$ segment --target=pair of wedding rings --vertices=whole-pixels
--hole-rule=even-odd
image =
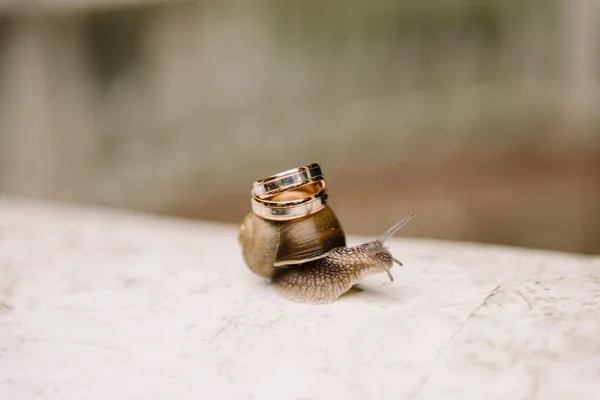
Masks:
[[[252,192],[252,210],[258,216],[269,220],[282,221],[300,218],[318,211],[325,207],[328,195],[326,190],[323,172],[318,162],[292,169],[254,182]]]

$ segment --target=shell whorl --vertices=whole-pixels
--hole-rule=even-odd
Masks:
[[[313,214],[292,221],[272,221],[261,218],[253,213],[249,213],[241,224],[238,236],[245,262],[250,269],[258,275],[267,278],[272,278],[278,269],[286,269],[291,266],[306,263],[326,257],[336,249],[346,247],[345,235],[339,221],[330,207],[326,205],[324,208]]]

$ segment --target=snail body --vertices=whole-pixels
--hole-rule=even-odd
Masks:
[[[332,303],[349,290],[365,276],[386,271],[392,268],[392,257],[388,250],[383,248],[377,253],[369,254],[371,242],[354,247],[337,249],[324,258],[279,271],[273,276],[272,281],[277,291],[286,298],[297,302],[314,303]]]

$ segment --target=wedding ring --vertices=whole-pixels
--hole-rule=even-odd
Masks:
[[[253,212],[260,217],[271,220],[280,221],[290,220],[303,217],[321,210],[326,204],[328,196],[324,181],[316,181],[286,192],[279,193],[266,199],[260,199],[253,197],[251,202]]]
[[[277,194],[303,186],[311,182],[320,181],[324,179],[322,170],[318,162],[285,171],[263,179],[254,182],[253,187],[252,194],[254,198],[261,200]]]

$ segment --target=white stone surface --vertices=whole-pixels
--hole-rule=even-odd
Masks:
[[[343,298],[333,305],[306,305],[286,302],[244,267],[236,239],[236,227],[147,216],[116,211],[79,208],[0,197],[0,400],[53,399],[461,399],[551,399],[600,399],[600,258],[520,249],[396,238],[389,247],[406,267],[394,270],[395,282],[390,282],[384,274],[371,277],[363,284],[364,292]],[[349,237],[350,245],[367,238]]]

